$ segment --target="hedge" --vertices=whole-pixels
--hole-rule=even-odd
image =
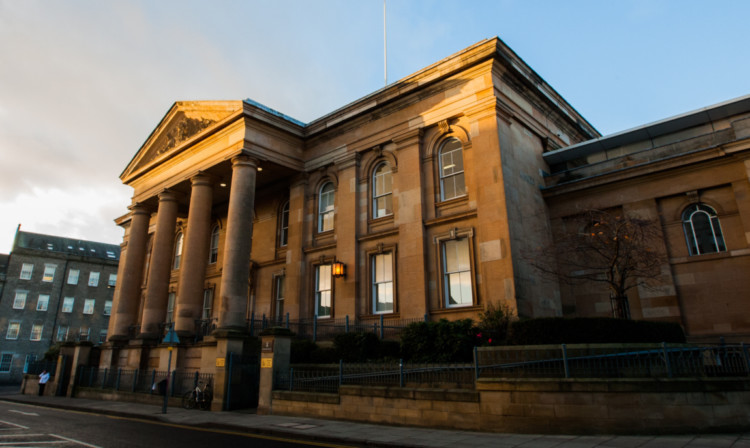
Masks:
[[[631,320],[608,318],[538,318],[517,321],[512,324],[508,345],[522,345],[590,343],[656,343],[660,342],[677,343],[685,342],[685,336],[682,327],[677,323]]]

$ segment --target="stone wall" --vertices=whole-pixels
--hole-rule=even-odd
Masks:
[[[750,380],[736,379],[618,380],[478,380],[476,390],[443,390],[381,387],[341,386],[339,394],[327,394],[274,391],[272,413],[278,415],[294,415],[387,424],[511,433],[628,434],[691,433],[702,432],[747,431],[750,427]]]

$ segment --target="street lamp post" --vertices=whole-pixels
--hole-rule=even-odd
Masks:
[[[173,344],[179,344],[179,338],[177,334],[174,330],[174,328],[170,327],[163,341],[163,343],[169,344],[168,349],[169,354],[168,358],[168,362],[167,375],[164,394],[164,399],[162,413],[165,414],[167,413],[167,408],[169,395],[169,391],[171,371],[171,363],[173,347]]]

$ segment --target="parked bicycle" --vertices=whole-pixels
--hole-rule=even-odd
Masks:
[[[186,409],[196,409],[209,410],[211,403],[213,397],[210,382],[204,384],[201,380],[196,387],[185,393],[182,399],[182,406]]]

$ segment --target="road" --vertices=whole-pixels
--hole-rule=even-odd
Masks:
[[[316,442],[310,442],[206,428],[196,428],[160,422],[33,406],[7,402],[0,402],[0,447],[31,447],[106,448],[133,447],[186,448],[240,446],[265,448],[320,447],[343,448],[343,446]]]

